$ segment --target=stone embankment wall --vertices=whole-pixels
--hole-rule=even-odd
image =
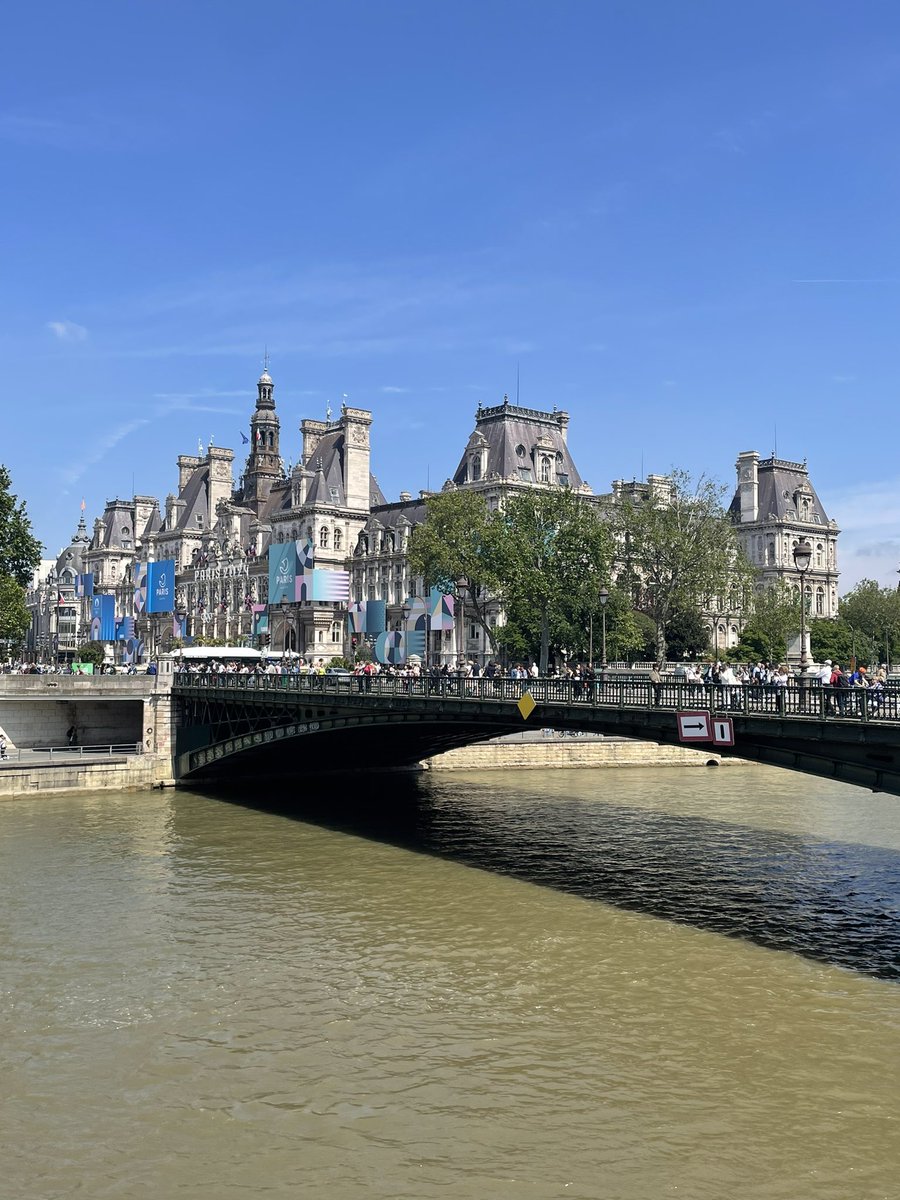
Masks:
[[[423,762],[423,767],[433,770],[542,769],[562,767],[636,767],[729,765],[740,763],[739,759],[723,757],[711,751],[675,746],[665,746],[650,742],[622,738],[547,736],[524,734],[452,750]]]
[[[42,792],[138,789],[172,782],[172,717],[171,676],[102,676],[96,677],[4,675],[0,677],[0,730],[7,738],[12,760],[0,765],[0,797],[10,798]],[[141,753],[75,756],[65,753],[50,762],[38,756],[30,763],[31,752],[43,748],[65,749],[67,729],[75,725],[78,746],[140,746]]]
[[[52,763],[29,764],[27,759],[5,763],[0,766],[0,800],[12,800],[38,794],[75,791],[91,792],[104,790],[117,791],[148,788],[172,783],[171,756],[145,753],[91,760],[81,760],[63,757]]]

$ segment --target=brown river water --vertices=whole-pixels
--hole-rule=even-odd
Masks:
[[[295,794],[218,796],[181,791],[36,797],[0,803],[0,1194],[13,1200],[327,1197],[331,1200],[533,1200],[897,1200],[900,1185],[900,800],[775,770],[737,767],[457,773],[298,783]]]

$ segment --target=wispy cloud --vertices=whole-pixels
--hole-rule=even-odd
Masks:
[[[88,330],[84,326],[68,320],[61,321],[49,321],[46,326],[59,341],[70,343],[84,342],[88,337]]]
[[[378,391],[383,394],[408,394],[411,390],[406,387],[386,385],[379,388]]]
[[[801,285],[876,285],[897,284],[900,280],[894,277],[808,277],[804,278],[794,278],[791,283]]]
[[[143,417],[124,423],[93,444],[93,449],[85,455],[81,455],[60,471],[60,480],[66,487],[70,487],[88,473],[90,469],[101,461],[124,440],[132,434],[150,423],[149,418]]]

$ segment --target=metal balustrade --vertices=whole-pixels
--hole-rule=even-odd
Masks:
[[[708,710],[721,715],[805,718],[817,720],[891,723],[900,721],[900,689],[834,688],[812,681],[785,685],[751,684],[724,685],[666,680],[656,685],[648,679],[607,677],[589,681],[552,679],[468,678],[409,678],[386,675],[244,675],[236,672],[176,673],[173,683],[180,689],[299,694],[312,697],[409,696],[438,701],[446,699],[515,703],[528,692],[539,705],[590,706],[653,710]]]

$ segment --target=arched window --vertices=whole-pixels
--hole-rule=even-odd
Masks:
[[[823,567],[823,545],[819,542],[816,546],[816,567],[819,568]]]
[[[823,588],[819,587],[816,591],[816,615],[824,615],[825,607],[825,597]]]
[[[334,546],[335,550],[343,550],[344,546],[344,538],[339,529],[335,529],[334,534]]]
[[[551,480],[551,462],[549,456],[543,455],[540,461],[540,481],[549,483]]]
[[[329,532],[327,526],[323,526],[320,528],[319,539],[319,544],[320,548],[328,548],[329,544]]]
[[[338,622],[333,622],[331,628],[331,642],[340,642],[341,638],[341,624]]]
[[[471,463],[471,475],[472,481],[478,481],[481,477],[481,462],[480,453],[473,456]]]
[[[319,643],[323,643],[325,639],[325,631],[320,629],[318,632],[318,636],[317,639]]]
[[[774,566],[776,561],[775,543],[773,541],[768,543],[767,565]]]

